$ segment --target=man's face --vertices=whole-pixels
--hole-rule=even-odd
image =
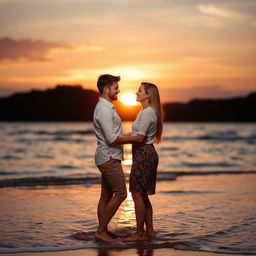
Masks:
[[[118,99],[117,94],[120,92],[118,82],[113,82],[109,89],[109,93],[108,95],[111,100],[116,100]]]

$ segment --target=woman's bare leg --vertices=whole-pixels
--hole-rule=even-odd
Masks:
[[[153,226],[153,210],[152,205],[149,199],[147,194],[145,192],[143,195],[143,198],[145,206],[145,217],[146,231],[146,235],[149,237],[154,237],[155,233]]]
[[[144,236],[143,238],[144,232],[144,227],[146,210],[142,192],[132,192],[132,196],[135,204],[135,211],[137,228],[137,232],[124,240],[125,241],[132,241],[145,240]]]

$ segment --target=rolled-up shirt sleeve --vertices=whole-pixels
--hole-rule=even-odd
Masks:
[[[151,123],[152,118],[151,117],[150,113],[145,111],[141,113],[139,124],[138,134],[140,134],[146,136],[147,133]]]
[[[103,133],[107,143],[110,145],[115,141],[118,136],[118,135],[114,133],[114,127],[112,114],[110,110],[106,108],[105,109],[101,109],[96,118],[97,121],[100,126],[101,126],[102,130]]]

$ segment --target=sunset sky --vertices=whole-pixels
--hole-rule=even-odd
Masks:
[[[0,96],[5,96],[18,91],[28,91],[32,89],[43,89],[53,87],[57,84],[80,84],[86,89],[96,89],[96,83],[98,75],[108,73],[121,76],[120,88],[121,92],[130,92],[135,93],[141,81],[147,81],[152,82],[159,86],[163,101],[186,101],[192,98],[224,98],[247,95],[249,92],[256,91],[256,0],[137,0],[24,0],[0,0]]]

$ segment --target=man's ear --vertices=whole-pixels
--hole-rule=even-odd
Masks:
[[[109,93],[109,88],[107,87],[104,88],[104,93],[107,94]]]

